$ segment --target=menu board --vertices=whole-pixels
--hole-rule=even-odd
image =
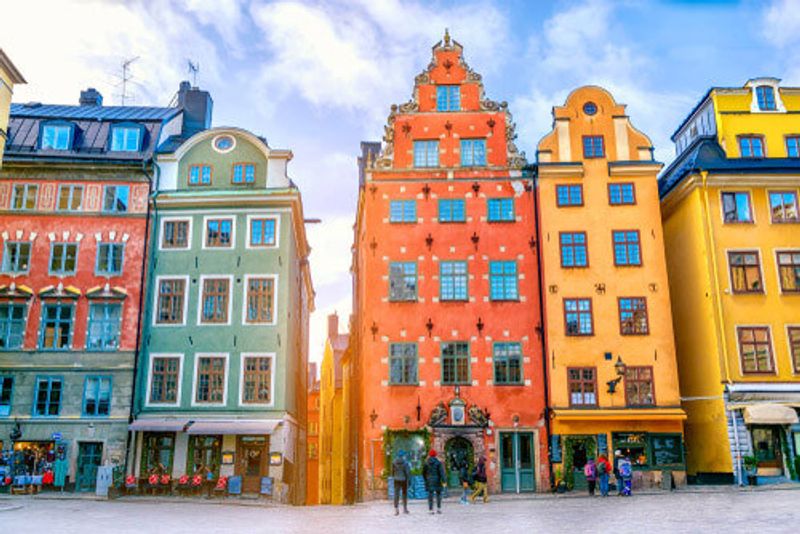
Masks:
[[[674,435],[651,435],[653,459],[655,465],[662,465],[683,464],[683,453],[680,433]]]

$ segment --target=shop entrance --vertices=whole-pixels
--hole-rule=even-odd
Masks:
[[[457,488],[461,486],[459,479],[459,467],[466,462],[471,473],[475,462],[473,444],[467,439],[460,436],[456,436],[447,441],[445,446],[446,458],[447,478],[448,486],[452,488]]]
[[[99,442],[80,442],[79,447],[77,464],[76,487],[76,491],[83,492],[94,491],[96,484],[97,468],[101,464],[103,444]]]
[[[269,440],[267,436],[239,436],[237,440],[237,456],[238,460],[236,463],[235,474],[242,477],[242,491],[246,493],[258,493],[260,490],[261,478],[268,475],[268,460]]]
[[[505,433],[500,432],[500,439],[501,454],[500,458],[501,478],[501,491],[518,493],[525,492],[531,492],[535,490],[533,434],[529,432]]]
[[[594,436],[567,436],[564,441],[565,469],[564,475],[569,483],[569,477],[572,477],[572,485],[573,489],[586,489],[588,486],[584,472],[584,468],[589,458],[594,458],[596,453],[596,442]]]
[[[52,469],[52,464],[55,458],[54,451],[55,442],[49,441],[26,441],[14,443],[14,454],[12,460],[12,472],[17,475],[27,474],[30,475],[42,475],[44,472]]]
[[[781,428],[777,426],[753,426],[752,431],[753,447],[759,468],[773,469],[782,470],[783,467],[781,445]]]

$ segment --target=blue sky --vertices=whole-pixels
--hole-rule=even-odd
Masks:
[[[338,0],[296,2],[247,0],[103,1],[89,0],[3,1],[0,19],[0,44],[30,82],[16,91],[15,102],[77,103],[80,88],[98,87],[108,104],[119,103],[118,75],[123,58],[141,57],[133,66],[135,105],[167,105],[187,71],[187,58],[200,63],[198,85],[211,92],[215,102],[214,125],[236,125],[266,136],[271,147],[292,149],[295,156],[288,169],[303,193],[307,217],[320,217],[324,222],[309,229],[313,249],[311,261],[317,294],[317,311],[312,320],[311,357],[321,358],[326,314],[337,310],[345,323],[350,310],[349,254],[357,186],[356,157],[360,140],[379,140],[390,104],[409,100],[414,76],[428,64],[432,45],[442,36],[445,26],[464,47],[467,61],[484,79],[488,98],[507,101],[518,125],[518,145],[533,160],[536,142],[551,128],[551,106],[563,104],[568,92],[583,84],[600,84],[611,90],[618,102],[627,104],[633,123],[654,140],[657,158],[668,163],[674,152],[668,136],[710,85],[739,86],[754,76],[777,76],[787,85],[800,85],[800,0],[691,1],[687,0],[458,1]]]

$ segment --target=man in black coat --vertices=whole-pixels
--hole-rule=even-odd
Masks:
[[[399,451],[397,456],[392,465],[392,474],[394,482],[394,501],[395,515],[399,515],[399,503],[400,493],[402,493],[403,510],[405,514],[409,513],[407,506],[408,496],[408,484],[411,478],[409,462],[407,461],[405,451]]]
[[[442,491],[446,481],[444,468],[441,462],[438,458],[435,450],[431,448],[428,458],[423,467],[423,476],[425,480],[428,497],[429,514],[434,514],[433,506],[434,498],[434,494],[436,497],[437,513],[441,514],[441,509]]]

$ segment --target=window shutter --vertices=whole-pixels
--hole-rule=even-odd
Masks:
[[[560,435],[555,434],[551,435],[550,452],[551,462],[556,463],[562,462],[562,452],[560,439]]]

